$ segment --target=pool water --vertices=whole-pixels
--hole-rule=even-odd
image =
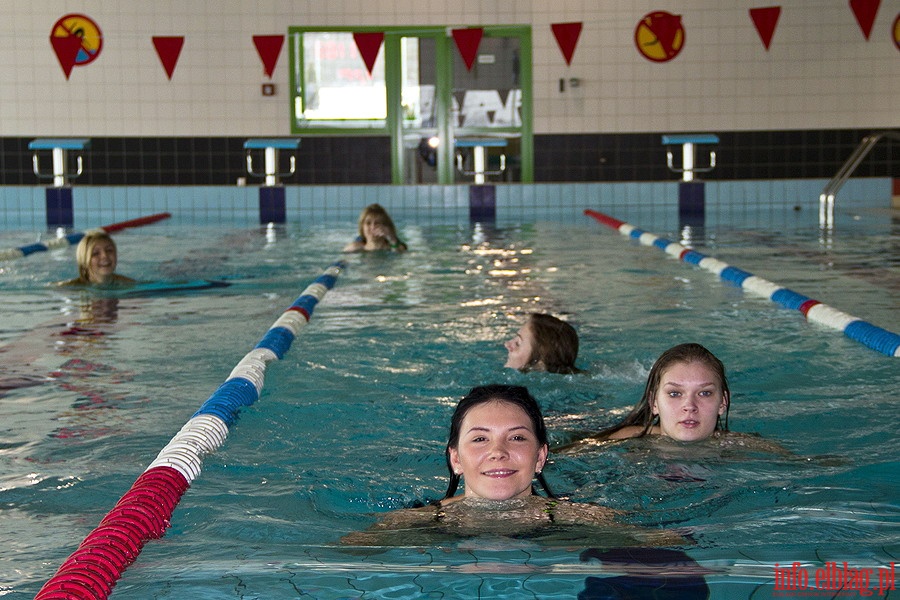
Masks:
[[[412,251],[404,255],[339,255],[353,234],[353,223],[287,227],[268,235],[256,227],[232,230],[164,224],[118,233],[120,273],[151,281],[208,279],[228,282],[228,287],[129,296],[49,287],[45,283],[75,276],[72,248],[0,264],[0,354],[2,361],[0,472],[0,596],[31,598],[303,289],[338,257],[348,264],[283,359],[269,364],[260,400],[246,409],[176,507],[167,535],[146,545],[113,590],[116,598],[571,598],[633,575],[634,565],[599,560],[603,541],[570,533],[563,542],[489,536],[371,548],[341,546],[340,537],[373,524],[378,514],[440,497],[447,485],[443,451],[453,406],[472,386],[490,383],[526,384],[544,408],[553,446],[615,422],[637,401],[654,358],[676,342],[699,341],[725,361],[733,396],[729,427],[781,444],[789,455],[639,441],[553,454],[545,475],[556,493],[622,510],[631,524],[679,529],[693,540],[676,570],[697,572],[716,598],[767,598],[776,593],[775,570],[797,563],[811,575],[832,561],[886,576],[900,549],[896,398],[900,390],[898,362],[761,298],[585,219],[584,223],[409,224],[401,230]],[[723,228],[693,234],[696,249],[891,331],[899,331],[896,224],[873,231],[846,230],[824,242],[815,228],[783,234]],[[512,336],[529,310],[564,315],[581,334],[580,375],[523,374],[505,369],[502,342]],[[29,243],[23,234],[1,233],[3,248]],[[678,240],[677,226],[654,232]]]

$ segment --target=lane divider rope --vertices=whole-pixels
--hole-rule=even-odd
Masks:
[[[848,337],[886,355],[896,357],[900,356],[900,335],[845,313],[820,302],[714,258],[702,254],[679,244],[640,229],[628,223],[591,209],[585,209],[584,214],[630,238],[637,240],[643,245],[655,247],[680,260],[716,274],[723,280],[749,291],[769,299],[783,307],[800,311],[808,320],[842,332]]]
[[[12,260],[40,252],[77,245],[87,232],[76,232],[60,236],[46,242],[40,242],[0,251],[0,261]],[[102,226],[96,229],[110,234],[128,228],[138,227],[154,223],[171,217],[171,213],[165,212]]]
[[[308,322],[316,305],[333,286],[345,265],[339,260],[328,267],[271,326],[260,341],[234,368],[228,377],[175,435],[100,523],[62,564],[54,575],[38,592],[35,600],[64,599],[106,599],[125,569],[135,561],[146,541],[163,537],[176,506],[191,483],[200,474],[203,457],[222,446],[241,408],[252,405],[260,396],[267,362],[283,358],[300,331]]]

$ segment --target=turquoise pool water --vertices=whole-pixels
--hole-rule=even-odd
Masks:
[[[282,361],[270,363],[260,401],[244,410],[221,449],[205,458],[202,472],[179,502],[165,537],[147,544],[112,592],[115,598],[570,598],[628,574],[627,565],[604,563],[583,552],[603,545],[571,534],[564,542],[489,537],[381,548],[340,546],[341,535],[371,526],[378,514],[441,495],[446,485],[442,450],[453,404],[474,385],[495,382],[525,384],[543,405],[554,445],[611,423],[638,399],[649,367],[660,352],[677,342],[700,341],[728,366],[733,398],[730,428],[776,441],[791,451],[789,457],[750,452],[694,452],[635,441],[608,448],[554,455],[546,477],[557,492],[620,509],[636,524],[684,529],[697,543],[682,549],[717,598],[768,598],[775,594],[775,569],[797,564],[811,575],[831,561],[886,574],[898,553],[898,452],[895,431],[900,372],[894,360],[789,311],[586,220],[582,223],[406,224],[401,230],[413,251],[403,256],[355,255]],[[145,280],[211,279],[228,281],[230,287],[123,298],[48,288],[45,283],[74,276],[72,249],[0,263],[0,345],[6,389],[0,392],[0,506],[0,596],[31,598],[293,300],[331,261],[354,232],[352,223],[283,228],[270,237],[256,227],[229,230],[163,224],[118,234],[121,272]],[[781,235],[759,230],[717,228],[693,235],[696,249],[892,331],[899,331],[897,226],[888,220],[875,227],[849,226],[824,240],[818,230],[799,227]],[[503,369],[503,343],[532,309],[564,314],[580,332],[582,375],[521,374]],[[34,241],[24,234],[2,233],[3,248]],[[677,226],[654,223],[646,228],[679,240]]]

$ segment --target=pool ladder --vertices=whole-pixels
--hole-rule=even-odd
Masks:
[[[878,132],[872,133],[864,137],[861,142],[835,175],[824,188],[820,196],[820,227],[830,229],[834,226],[834,202],[836,194],[846,182],[858,166],[876,144],[884,137],[900,140],[900,133],[896,130],[885,130]]]

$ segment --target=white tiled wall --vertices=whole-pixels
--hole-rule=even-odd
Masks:
[[[636,0],[456,0],[177,0],[131,1],[113,0],[0,2],[0,136],[94,136],[289,135],[288,50],[285,42],[273,78],[279,89],[275,97],[261,97],[260,85],[267,81],[251,36],[286,33],[290,25],[446,25],[450,27],[504,24],[533,26],[535,133],[642,132],[839,128],[883,128],[900,126],[900,51],[892,38],[892,26],[900,8],[900,0],[882,0],[870,39],[866,41],[846,0],[792,0],[784,3],[771,48],[766,52],[749,16],[748,9],[774,5],[771,0]],[[67,82],[49,42],[52,24],[68,13],[82,13],[99,23],[103,33],[102,55],[90,65],[74,68]],[[660,64],[646,60],[634,49],[634,27],[646,13],[660,10],[681,15],[686,34],[685,47],[674,60]],[[150,41],[156,35],[185,35],[185,44],[172,80],[168,80]],[[583,29],[571,66],[566,65],[550,29],[551,23],[583,22]],[[558,79],[580,78],[582,86],[560,93]]]

